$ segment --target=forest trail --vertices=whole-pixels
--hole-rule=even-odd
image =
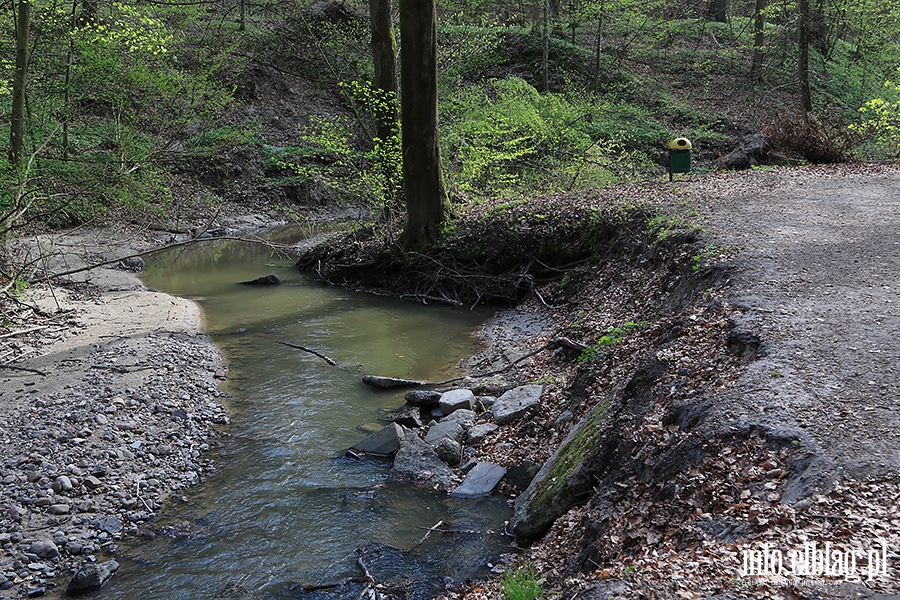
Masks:
[[[730,301],[746,309],[739,327],[761,336],[763,357],[751,364],[736,386],[735,401],[719,408],[718,423],[757,422],[774,431],[798,438],[814,457],[795,494],[819,490],[843,472],[857,478],[900,471],[900,415],[897,411],[900,383],[900,170],[876,167],[842,166],[780,170],[753,174],[744,182],[723,185],[704,197],[698,210],[705,215],[704,237],[724,252],[737,254],[727,293]]]

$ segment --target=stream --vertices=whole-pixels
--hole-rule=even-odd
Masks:
[[[143,281],[150,287],[196,299],[203,308],[206,330],[225,355],[229,370],[225,389],[231,421],[221,447],[213,451],[219,471],[163,509],[154,524],[168,533],[154,538],[126,540],[119,549],[120,572],[92,598],[210,599],[229,584],[238,584],[256,598],[356,597],[360,588],[311,593],[302,588],[360,576],[357,548],[377,543],[391,577],[408,582],[408,598],[428,598],[441,592],[447,577],[456,582],[485,575],[509,542],[501,533],[510,510],[504,498],[460,499],[388,480],[389,461],[345,458],[343,451],[367,435],[360,426],[384,422],[385,412],[403,405],[403,391],[376,393],[360,382],[364,374],[436,380],[454,377],[458,360],[479,350],[472,332],[491,313],[425,306],[326,286],[293,269],[289,258],[277,256],[265,245],[218,241],[169,252],[149,262]],[[282,286],[256,287],[236,283],[271,273],[279,275]],[[280,341],[306,346],[333,358],[342,368],[335,368],[313,354],[283,346]],[[294,241],[301,234],[296,229],[282,232],[279,241]],[[446,532],[435,532],[422,541],[428,528],[441,521]]]

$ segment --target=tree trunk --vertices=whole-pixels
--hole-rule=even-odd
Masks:
[[[400,0],[401,60],[401,85],[403,180],[408,219],[400,242],[407,248],[422,248],[437,241],[440,236],[443,223],[450,218],[450,206],[444,183],[439,144],[437,113],[437,77],[435,0]]]
[[[384,103],[380,103],[374,108],[375,116],[376,136],[383,141],[397,133],[399,113],[397,104],[398,88],[396,73],[396,43],[391,15],[391,0],[369,0],[371,35],[370,48],[374,65],[374,88],[384,95]]]
[[[765,55],[765,16],[764,12],[766,7],[767,0],[756,0],[754,14],[754,41],[753,60],[751,70],[751,79],[755,81],[762,81],[763,66]]]
[[[76,23],[78,27],[84,27],[92,25],[97,22],[98,18],[100,0],[82,0],[82,8]]]
[[[550,20],[551,0],[542,0],[543,5],[542,32],[542,92],[549,92],[549,49],[550,29],[551,25]]]
[[[809,0],[798,0],[797,4],[798,12],[798,75],[801,106],[804,118],[804,120],[808,120],[809,113],[813,110],[809,77]]]
[[[26,89],[28,65],[28,37],[29,25],[32,7],[31,0],[19,0],[15,14],[16,41],[15,52],[15,66],[12,95],[12,108],[10,124],[10,147],[8,157],[10,162],[15,165],[21,165],[24,143],[24,134],[26,99]]]
[[[598,16],[594,57],[592,91],[599,93],[600,83],[603,34],[603,11]]]
[[[707,15],[707,19],[715,22],[726,23],[727,19],[728,6],[729,4],[728,0],[710,0],[708,6]]]
[[[399,211],[399,201],[402,196],[402,176],[396,154],[399,142],[399,126],[398,87],[396,69],[396,46],[391,9],[391,0],[369,0],[369,4],[371,35],[370,48],[374,66],[374,75],[373,88],[376,94],[372,109],[375,127],[376,148],[381,148],[381,169],[384,180],[382,216],[386,218],[393,218]]]

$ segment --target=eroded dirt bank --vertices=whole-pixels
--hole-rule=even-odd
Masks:
[[[501,432],[486,451],[508,466],[543,462],[572,431],[567,410],[583,423],[603,405],[607,427],[581,448],[584,467],[571,477],[572,448],[589,436],[575,436],[556,475],[570,477],[579,486],[549,527],[520,527],[546,519],[539,510],[524,510],[524,521],[512,522],[524,538],[539,536],[524,556],[546,580],[546,589],[565,598],[760,598],[897,597],[900,541],[897,418],[898,311],[894,307],[900,258],[900,170],[882,167],[844,166],[791,169],[692,180],[674,186],[680,215],[702,214],[700,240],[681,261],[697,292],[688,304],[649,318],[628,300],[651,288],[656,296],[675,284],[651,279],[659,271],[606,274],[596,267],[585,277],[591,289],[542,304],[576,338],[593,345],[626,320],[647,319],[648,323],[594,362],[546,355],[531,364],[522,376],[551,382],[548,400],[534,419]],[[826,542],[855,566],[803,573],[803,560],[790,560],[793,551],[824,550]],[[783,555],[785,567],[778,575],[765,566],[744,571],[744,558],[761,555],[764,544]],[[499,582],[488,582],[453,597],[492,598],[502,594]],[[547,489],[560,490],[551,479],[525,492],[516,513]],[[701,275],[718,271],[723,276],[704,290]]]

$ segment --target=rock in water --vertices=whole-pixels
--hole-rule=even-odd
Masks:
[[[108,581],[119,568],[119,563],[113,560],[102,563],[86,563],[75,573],[67,588],[67,594],[74,594],[98,589]]]
[[[498,465],[487,462],[479,462],[467,475],[463,481],[451,494],[453,497],[470,498],[474,498],[488,495],[500,481],[506,473],[506,469]]]
[[[367,454],[372,454],[386,456],[396,453],[400,446],[400,442],[404,436],[404,431],[402,427],[396,423],[392,423],[378,431],[373,433],[356,444],[352,449]]]
[[[405,435],[401,441],[399,450],[395,456],[394,463],[391,472],[394,478],[420,485],[424,485],[437,490],[446,491],[452,486],[454,479],[452,471],[437,455],[433,447],[415,435]]]
[[[251,280],[240,282],[241,285],[260,286],[270,286],[277,285],[281,284],[281,280],[277,275],[273,274],[268,275],[264,276]]]

